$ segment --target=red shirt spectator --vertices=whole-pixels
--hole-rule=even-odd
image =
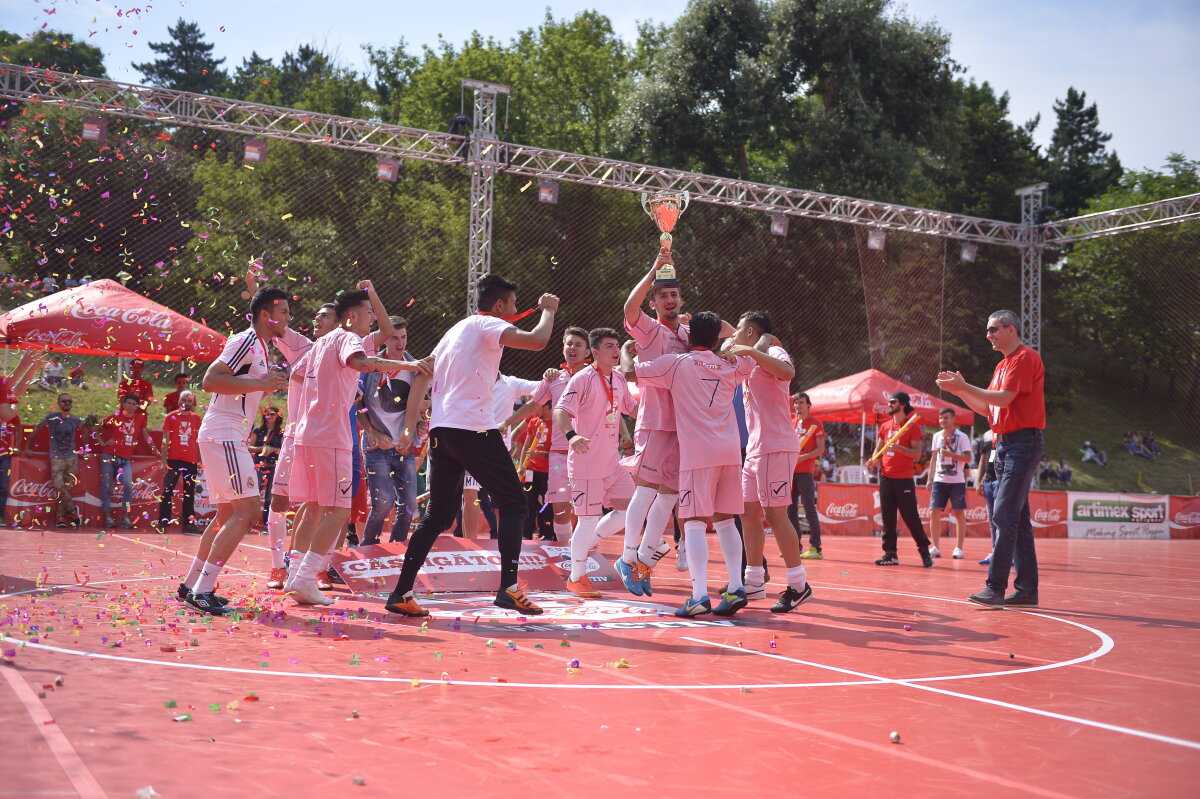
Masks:
[[[188,390],[188,385],[190,378],[187,374],[180,373],[175,376],[175,382],[176,390],[165,396],[163,403],[164,413],[170,413],[179,409],[180,405],[179,397],[182,392]]]
[[[803,455],[811,453],[823,445],[824,433],[823,422],[812,417],[802,420],[795,420],[795,428],[799,440],[803,440],[810,428],[816,428],[799,454]],[[795,473],[802,473],[813,474],[821,457],[817,457],[798,461],[794,470]]]
[[[120,383],[118,389],[118,401],[129,393],[137,396],[143,404],[153,400],[153,388],[150,382],[143,378],[144,362],[140,359],[135,359],[130,362],[129,373]]]
[[[523,436],[526,440],[532,438],[523,468],[544,473],[549,471],[549,460],[548,456],[551,442],[551,429],[540,417],[529,417]]]
[[[993,433],[1001,435],[1028,428],[1044,429],[1046,422],[1044,399],[1044,365],[1038,352],[1023,344],[997,363],[988,390],[1013,391],[1015,395],[1011,403],[1005,407],[990,406],[991,411],[989,421]]]
[[[914,457],[902,453],[896,452],[889,448],[884,453],[881,459],[881,474],[892,479],[914,478]],[[908,429],[898,440],[896,444],[910,448],[919,444],[923,438],[923,431],[919,421],[913,423]],[[893,418],[889,418],[880,425],[878,435],[880,440],[884,442],[889,441],[899,428],[903,426],[904,422],[898,423]],[[904,420],[906,422],[917,414],[915,412]]]
[[[7,421],[0,422],[0,457],[12,456],[23,447],[23,432],[20,421],[19,416],[15,416]]]
[[[177,460],[195,464],[199,462],[199,452],[196,438],[202,418],[199,414],[189,410],[178,410],[167,414],[162,429],[166,444],[166,451],[168,460]]]
[[[140,415],[119,412],[105,418],[101,424],[101,453],[111,454],[127,459],[132,458],[134,449],[144,437],[144,420]]]
[[[0,404],[16,404],[17,398],[13,392],[8,380],[7,376],[0,375]]]

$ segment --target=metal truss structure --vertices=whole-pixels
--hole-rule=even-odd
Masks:
[[[496,95],[509,93],[507,87],[464,79],[463,86],[474,91],[474,129],[469,137],[95,78],[11,64],[0,64],[0,100],[38,103],[142,119],[170,126],[187,126],[371,153],[381,157],[407,158],[465,166],[471,170],[472,183],[467,305],[474,306],[474,287],[490,267],[493,186],[496,172],[504,171],[541,180],[557,180],[635,192],[686,189],[696,201],[761,212],[847,223],[871,228],[928,234],[962,241],[1017,247],[1022,251],[1022,316],[1027,344],[1040,347],[1041,265],[1043,248],[1200,218],[1200,194],[1047,223],[1037,222],[1043,194],[1022,194],[1022,222],[1018,224],[738,180],[503,142],[495,136]]]

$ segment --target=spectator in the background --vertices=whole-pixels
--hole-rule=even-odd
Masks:
[[[125,397],[131,394],[138,397],[140,405],[143,406],[153,400],[153,388],[150,382],[143,377],[145,365],[143,360],[138,357],[130,361],[128,375],[123,378],[119,385],[117,393],[119,399],[123,402]]]
[[[536,409],[533,416],[528,417],[520,434],[522,446],[518,460],[525,483],[523,487],[526,494],[528,511],[524,536],[531,539],[535,533],[540,540],[556,540],[552,514],[547,507],[546,498],[549,474],[549,456],[551,441],[550,418],[551,410],[547,405]]]
[[[195,481],[198,474],[199,451],[197,437],[202,417],[193,410],[196,404],[195,395],[190,390],[178,391],[179,408],[167,414],[162,427],[163,437],[162,457],[164,476],[157,528],[161,532],[165,532],[171,521],[175,491],[181,477],[183,481],[183,494],[180,520],[182,534],[196,534],[194,501],[195,495]]]
[[[1153,431],[1149,430],[1143,438],[1143,445],[1150,453],[1156,457],[1161,455],[1161,448],[1157,443],[1155,435]]]
[[[1038,467],[1038,478],[1039,482],[1049,482],[1057,480],[1057,473],[1051,460],[1043,454]]]
[[[1060,457],[1055,474],[1058,482],[1065,486],[1070,487],[1071,483],[1072,471],[1069,465],[1066,457]]]
[[[56,518],[56,527],[78,526],[80,521],[70,490],[78,481],[78,459],[76,445],[76,432],[85,423],[81,418],[72,414],[73,400],[70,394],[64,393],[58,396],[59,411],[49,413],[33,428],[26,449],[26,455],[34,455],[31,448],[43,427],[48,429],[49,446],[48,453],[51,477],[58,494]]]
[[[82,390],[89,390],[85,377],[85,371],[83,370],[81,362],[77,362],[76,366],[71,369],[68,374],[70,384]]]
[[[271,504],[272,488],[275,469],[282,444],[283,426],[279,409],[273,405],[269,405],[262,411],[260,424],[252,430],[248,444],[249,451],[253,455],[258,479],[259,489],[263,496],[262,520],[265,527]]]
[[[186,373],[181,372],[175,375],[175,390],[165,396],[163,403],[164,414],[168,414],[180,409],[180,398],[181,394],[187,391],[190,383],[190,376]],[[193,398],[193,405],[196,403]]]
[[[132,529],[131,509],[133,497],[133,452],[139,442],[145,442],[155,456],[160,454],[149,437],[145,424],[145,413],[140,409],[141,401],[137,395],[129,394],[122,398],[119,410],[102,421],[100,435],[100,487],[103,524],[106,528],[116,526],[112,516],[111,504],[113,483],[119,479],[123,487],[123,498],[122,503],[124,514],[120,526],[125,529]]]
[[[48,361],[43,368],[41,378],[36,382],[40,387],[48,391],[60,391],[66,381],[64,370],[60,357],[56,354],[51,354]]]
[[[799,520],[799,505],[804,507],[810,541],[810,547],[799,556],[804,559],[823,559],[819,513],[817,509],[817,494],[814,478],[819,459],[826,450],[826,441],[823,422],[810,417],[811,404],[808,394],[801,392],[792,394],[793,426],[802,445],[793,473],[788,515],[793,525],[798,531],[802,530]]]
[[[33,350],[24,350],[15,370],[10,376],[0,375],[0,421],[11,419],[17,415],[17,401],[24,393],[42,365],[44,354]]]
[[[1102,467],[1107,467],[1108,465],[1106,453],[1101,450],[1097,450],[1090,441],[1085,441],[1082,450],[1082,463],[1093,462]]]
[[[0,527],[7,526],[7,505],[12,457],[22,448],[22,429],[19,416],[14,416],[6,420],[0,422]]]

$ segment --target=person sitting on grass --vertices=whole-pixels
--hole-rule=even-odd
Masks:
[[[1065,456],[1059,458],[1056,474],[1056,478],[1064,487],[1071,487],[1071,481],[1072,471]]]
[[[1106,468],[1108,465],[1106,453],[1101,450],[1097,450],[1090,441],[1085,441],[1082,450],[1082,463],[1093,462],[1102,467]]]

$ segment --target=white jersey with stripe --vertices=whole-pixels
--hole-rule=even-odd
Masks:
[[[214,394],[202,421],[197,440],[202,441],[220,441],[245,442],[253,426],[252,421],[256,415],[264,391],[256,391],[244,394]],[[248,329],[229,338],[218,360],[226,364],[235,375],[262,379],[268,372],[266,347],[253,328]]]

